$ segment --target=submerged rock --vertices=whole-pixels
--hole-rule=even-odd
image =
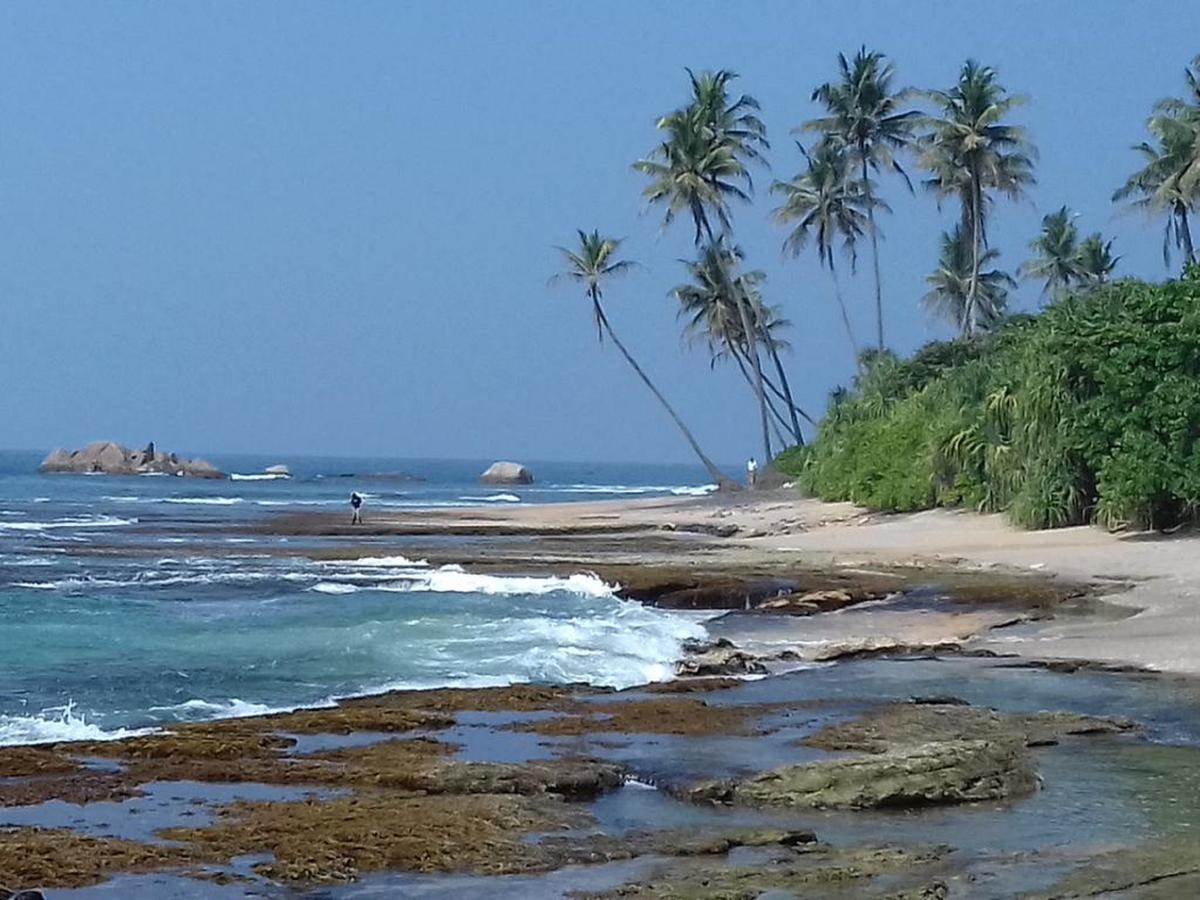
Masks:
[[[480,482],[487,484],[532,484],[535,480],[530,470],[523,465],[515,462],[497,461],[490,466],[480,475]]]
[[[1030,793],[1036,788],[1036,777],[1022,741],[955,740],[930,742],[891,749],[882,753],[780,767],[744,780],[702,783],[688,794],[692,800],[760,806],[858,809],[888,807],[909,807],[991,800]]]
[[[47,474],[74,473],[79,474],[138,475],[154,474],[214,479],[228,477],[204,459],[187,459],[157,450],[152,441],[145,449],[138,451],[110,441],[93,443],[79,450],[56,449],[47,455],[39,467],[39,472]]]

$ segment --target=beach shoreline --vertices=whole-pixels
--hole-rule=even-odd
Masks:
[[[575,885],[585,863],[597,896],[623,896],[627,884],[671,892],[717,883],[810,891],[844,882],[852,896],[947,895],[948,886],[990,877],[1007,886],[1047,885],[1065,870],[1084,872],[1113,839],[1105,831],[1072,850],[1030,855],[1018,865],[981,847],[958,852],[929,841],[962,834],[936,823],[898,834],[874,805],[968,805],[966,814],[1006,816],[1019,799],[1050,820],[1074,791],[1060,761],[1127,754],[1179,772],[1193,771],[1195,734],[1185,730],[1178,756],[1159,763],[1161,692],[1200,704],[1193,657],[1171,658],[1173,636],[1134,655],[1121,638],[1143,615],[1186,632],[1190,537],[1160,542],[1088,533],[1022,534],[994,518],[949,512],[891,517],[775,492],[754,495],[375,513],[361,530],[324,514],[281,515],[244,527],[254,534],[338,539],[285,545],[274,552],[345,561],[384,552],[479,572],[600,576],[626,599],[674,610],[708,610],[710,643],[686,649],[678,679],[619,690],[578,684],[389,691],[295,711],[179,723],[124,739],[0,747],[0,856],[13,861],[0,870],[10,884],[81,889],[104,881],[158,894],[202,885],[263,888],[338,883],[457,891],[455,877],[484,896],[494,875],[528,878],[530,886]],[[1139,839],[1130,857],[1114,863],[1148,881],[1174,876]],[[759,794],[781,772],[827,784],[811,796]],[[876,765],[900,767],[905,800],[875,794]],[[1149,720],[1097,717],[1106,701],[1116,695]],[[1139,792],[1158,789],[1138,780],[1141,762],[1123,774]],[[1035,781],[1035,768],[1050,767],[1049,796]]]
[[[670,498],[437,510],[372,512],[365,526],[357,530],[335,515],[308,513],[281,516],[251,527],[258,534],[390,538],[436,562],[488,568],[516,567],[566,570],[575,565],[604,572],[613,567],[676,567],[716,572],[827,571],[870,578],[872,570],[907,573],[906,584],[918,584],[924,571],[943,581],[948,572],[985,583],[988,577],[1025,579],[1031,584],[1057,583],[1066,591],[1085,589],[1128,614],[1048,624],[1025,639],[1005,635],[1002,651],[1029,657],[1085,660],[1190,675],[1200,674],[1200,536],[1105,532],[1090,526],[1028,532],[1009,525],[1002,516],[958,510],[934,510],[912,514],[880,514],[845,503],[825,503],[782,491],[715,495],[699,498]],[[477,542],[450,548],[421,545],[423,537],[454,534]],[[349,555],[358,551],[341,547],[333,553]]]

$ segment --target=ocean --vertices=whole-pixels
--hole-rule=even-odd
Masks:
[[[616,597],[613,586],[584,571],[569,577],[472,574],[455,565],[434,566],[381,549],[355,559],[317,562],[302,553],[314,540],[248,534],[245,526],[278,513],[319,509],[348,513],[351,490],[365,495],[367,517],[373,510],[543,503],[635,497],[703,495],[713,489],[698,465],[530,463],[538,482],[529,486],[483,487],[477,477],[490,461],[214,456],[209,460],[235,478],[211,481],[155,476],[124,477],[36,474],[40,453],[0,452],[0,744],[120,737],[169,723],[329,704],[338,698],[393,689],[540,682],[583,682],[620,687],[668,678],[683,641],[705,635],[701,618],[656,610]],[[264,478],[261,471],[277,462],[290,466],[292,478]]]

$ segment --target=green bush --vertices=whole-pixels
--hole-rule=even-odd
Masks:
[[[987,511],[1004,511],[1024,527],[1045,528],[1096,521],[1107,527],[1165,528],[1200,517],[1200,268],[1192,267],[1181,280],[1156,285],[1128,280],[1061,300],[1039,315],[1014,318],[994,332],[977,340],[930,344],[905,361],[887,353],[875,354],[850,390],[837,390],[812,446],[790,452],[780,465],[814,495],[892,511],[964,505]]]

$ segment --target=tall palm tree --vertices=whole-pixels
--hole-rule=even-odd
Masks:
[[[566,278],[583,286],[591,305],[599,341],[603,343],[605,336],[613,343],[638,376],[663,407],[679,429],[713,481],[724,488],[733,484],[704,453],[690,430],[613,331],[602,304],[603,284],[611,278],[626,272],[635,265],[630,261],[616,258],[622,240],[603,236],[596,230],[589,233],[581,229],[577,231],[579,245],[573,250],[558,246],[564,262],[564,270],[551,280]]]
[[[911,190],[911,182],[896,156],[911,144],[920,113],[916,110],[903,108],[911,93],[907,90],[892,91],[895,68],[883,53],[866,50],[864,45],[850,62],[843,54],[838,54],[839,76],[837,81],[824,83],[814,90],[811,98],[825,106],[826,114],[805,123],[802,129],[820,133],[826,141],[834,142],[845,149],[858,173],[866,203],[874,273],[877,337],[878,349],[884,348],[883,307],[875,204],[870,172],[891,171],[900,175]]]
[[[1107,283],[1121,258],[1112,254],[1113,240],[1105,241],[1102,235],[1098,232],[1090,235],[1081,242],[1077,251],[1076,264],[1081,283],[1088,286],[1095,286]]]
[[[696,74],[688,70],[692,95],[689,104],[659,119],[658,128],[666,135],[650,157],[633,163],[633,168],[651,179],[643,194],[650,204],[665,204],[664,228],[685,209],[693,218],[695,244],[717,241],[712,222],[714,218],[725,236],[731,231],[730,197],[748,202],[754,185],[748,164],[761,161],[761,150],[768,146],[765,127],[757,117],[758,102],[747,94],[731,100],[728,88],[737,75],[726,70]],[[757,339],[748,345],[754,370],[765,459],[771,459],[769,425]],[[738,297],[738,309],[745,334],[755,334],[749,300]]]
[[[927,309],[950,322],[958,331],[960,337],[968,338],[995,325],[1003,316],[1009,290],[1016,286],[1014,279],[1006,273],[997,269],[977,271],[974,251],[959,225],[951,233],[942,232],[938,267],[925,278],[929,290],[921,300]],[[999,256],[998,251],[987,248],[978,260],[986,267]],[[972,298],[972,287],[976,289]]]
[[[812,154],[798,144],[807,164],[806,168],[789,181],[775,181],[771,190],[783,197],[783,204],[772,212],[775,221],[791,228],[783,244],[785,251],[796,257],[811,243],[815,247],[820,264],[829,271],[834,284],[835,296],[854,358],[858,362],[859,350],[840,284],[835,263],[834,246],[839,242],[853,269],[856,260],[857,244],[869,226],[868,209],[870,203],[860,181],[848,175],[848,156],[842,148],[823,141]]]
[[[1041,233],[1029,244],[1036,256],[1019,266],[1023,277],[1042,280],[1044,284],[1042,294],[1055,301],[1075,282],[1080,280],[1078,231],[1074,221],[1075,215],[1064,205],[1054,212],[1043,217]]]
[[[1164,264],[1170,267],[1170,250],[1172,243],[1182,251],[1186,263],[1193,263],[1196,258],[1190,227],[1190,213],[1200,206],[1200,166],[1197,155],[1200,151],[1200,117],[1194,122],[1187,116],[1161,113],[1151,117],[1147,124],[1155,143],[1144,141],[1134,147],[1146,163],[1112,196],[1115,202],[1125,201],[1150,215],[1166,215],[1163,249]]]
[[[993,190],[1015,200],[1023,196],[1025,188],[1034,183],[1033,162],[1036,152],[1022,128],[1002,121],[1025,98],[1009,95],[998,81],[996,70],[969,59],[963,66],[956,85],[948,90],[927,92],[938,113],[926,119],[928,131],[918,140],[920,165],[930,173],[925,185],[941,199],[954,195],[960,202],[962,229],[970,250],[971,270],[967,293],[967,307],[974,307],[981,302],[981,273],[987,246],[986,220]],[[965,318],[972,328],[983,318],[971,309]]]

